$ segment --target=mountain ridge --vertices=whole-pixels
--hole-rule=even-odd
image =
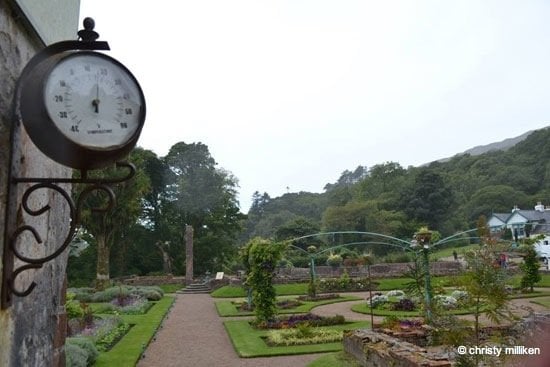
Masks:
[[[427,163],[428,164],[435,162],[439,162],[442,163],[450,161],[453,158],[457,156],[468,154],[473,156],[477,156],[488,152],[495,151],[506,151],[527,138],[530,135],[536,131],[542,130],[550,128],[550,127],[546,127],[540,129],[530,130],[516,137],[508,138],[498,142],[495,142],[484,145],[479,145],[462,152],[454,155],[450,157],[440,159]]]

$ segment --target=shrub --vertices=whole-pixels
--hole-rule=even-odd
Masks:
[[[451,297],[455,298],[458,302],[462,302],[467,301],[469,297],[468,292],[460,290],[456,290],[452,292]]]
[[[400,290],[392,290],[390,291],[389,291],[385,294],[389,297],[404,297],[405,295],[404,291]]]
[[[156,286],[140,286],[136,287],[130,286],[117,286],[105,289],[104,291],[96,292],[91,288],[71,288],[70,292],[75,294],[74,298],[82,302],[110,302],[115,299],[117,299],[122,302],[128,297],[134,295],[146,298],[151,301],[157,301],[161,299],[164,293],[160,287]]]
[[[289,269],[293,267],[293,263],[289,260],[285,258],[284,258],[280,260],[277,265],[278,268],[282,268]]]
[[[395,329],[399,327],[400,327],[400,323],[401,321],[399,317],[394,315],[389,315],[384,318],[381,324],[382,329],[383,328],[390,329]]]
[[[337,267],[341,265],[343,261],[343,258],[338,254],[330,254],[327,260],[326,264],[333,267]]]
[[[75,345],[84,350],[87,356],[86,361],[86,366],[92,366],[95,362],[99,354],[99,353],[93,342],[89,339],[84,337],[76,337],[72,338],[66,338],[66,345]]]
[[[73,293],[68,292],[67,295],[67,300],[65,305],[67,316],[70,319],[80,318],[84,315],[84,311],[79,301],[75,300],[75,294]]]
[[[442,295],[437,295],[434,297],[434,301],[443,308],[447,310],[457,308],[458,304],[456,299],[454,297]]]
[[[134,294],[145,298],[150,301],[157,301],[161,299],[163,297],[164,293],[162,289],[160,287],[156,286],[139,286],[141,287],[136,287],[132,290],[132,294]]]
[[[385,295],[379,294],[377,294],[373,296],[370,304],[371,304],[373,308],[376,308],[383,304],[384,304],[388,302],[388,297]]]
[[[109,302],[116,298],[123,298],[129,296],[130,292],[128,288],[124,287],[111,287],[102,291],[94,293],[92,296],[92,302]]]
[[[346,290],[350,289],[352,284],[351,279],[349,276],[348,272],[345,270],[344,269],[343,273],[339,279],[339,285],[341,289]]]
[[[65,344],[66,367],[87,367],[87,354],[85,350],[77,345],[69,344]]]
[[[74,299],[83,302],[91,302],[94,291],[94,289],[92,288],[87,288],[81,287],[83,288],[69,288],[67,291],[68,294],[74,294]]]
[[[415,303],[411,300],[406,298],[402,298],[397,302],[392,305],[392,310],[401,311],[414,311],[416,307]]]

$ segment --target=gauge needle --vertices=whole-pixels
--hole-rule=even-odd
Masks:
[[[99,102],[100,104],[99,95],[99,85],[97,81],[96,83],[96,97],[92,102],[92,104],[95,108],[95,113],[99,113]]]

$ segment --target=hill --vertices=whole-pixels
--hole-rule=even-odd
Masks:
[[[423,166],[405,168],[394,162],[387,162],[368,167],[359,166],[354,170],[345,170],[337,181],[326,185],[324,193],[316,194],[302,192],[256,201],[248,216],[243,242],[254,235],[282,238],[322,231],[367,231],[381,233],[401,238],[409,238],[418,227],[426,225],[447,235],[475,227],[480,215],[488,216],[495,211],[508,212],[515,204],[522,208],[530,208],[539,201],[550,205],[550,128],[540,129],[504,141],[473,148],[444,160],[435,161]],[[333,239],[333,241],[352,241],[351,236]]]
[[[455,156],[460,155],[468,154],[474,156],[483,154],[488,152],[495,151],[504,151],[509,149],[527,138],[535,130],[531,130],[527,132],[516,137],[505,139],[499,142],[496,142],[485,145],[480,145],[469,149],[461,153],[456,154]],[[436,162],[445,162],[449,161],[452,157],[440,159]]]

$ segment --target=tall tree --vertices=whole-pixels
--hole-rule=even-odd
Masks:
[[[479,317],[484,313],[492,322],[499,323],[504,320],[508,320],[512,317],[507,304],[508,299],[508,295],[506,291],[506,284],[507,276],[505,271],[502,267],[494,266],[495,253],[487,245],[482,248],[468,252],[464,255],[468,265],[468,269],[464,274],[462,280],[464,289],[468,292],[469,298],[469,302],[473,309],[474,321],[474,328],[476,339],[476,344],[479,345],[480,327]]]
[[[416,177],[414,184],[410,191],[403,196],[402,200],[402,204],[406,213],[408,214],[410,218],[431,228],[440,228],[441,223],[448,217],[454,200],[452,192],[442,176],[430,169],[426,168],[421,170]]]
[[[95,190],[88,196],[82,211],[82,224],[93,237],[97,246],[96,289],[104,289],[110,283],[110,249],[117,243],[123,242],[128,235],[128,230],[137,220],[141,212],[141,206],[142,198],[149,189],[150,185],[149,179],[140,168],[143,162],[142,158],[143,150],[137,147],[130,155],[130,159],[138,168],[135,176],[128,181],[112,186],[116,199],[116,204],[109,212],[97,212],[96,208],[106,208],[108,201],[108,197],[102,190]],[[120,176],[121,171],[113,166],[100,171],[91,171],[91,176],[95,177],[112,178]]]
[[[201,143],[194,143],[188,144],[180,142],[170,148],[169,153],[164,159],[169,171],[166,188],[168,192],[165,206],[170,214],[169,220],[173,228],[178,228],[181,233],[186,224],[193,226],[196,240],[194,249],[195,265],[196,272],[212,271],[222,268],[228,261],[236,256],[237,250],[235,243],[236,237],[241,228],[241,223],[243,216],[240,211],[236,197],[237,181],[235,177],[228,172],[218,167],[207,146]]]

